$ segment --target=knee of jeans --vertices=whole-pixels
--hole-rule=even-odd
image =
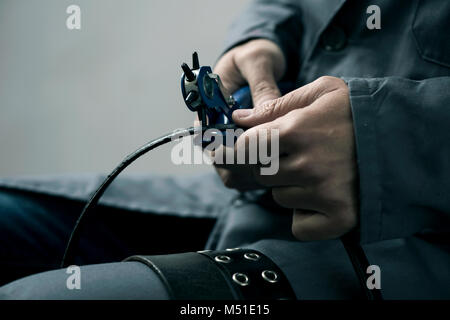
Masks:
[[[116,300],[128,299],[139,300],[143,299],[158,300],[165,300],[170,297],[165,285],[156,273],[145,265],[139,262],[118,262],[116,263],[109,263],[55,270],[37,274],[17,280],[0,288],[0,295],[1,299],[18,300],[89,300],[93,299],[98,300]]]
[[[0,287],[0,301],[7,300],[11,300],[12,298],[8,293],[4,291],[2,287]]]
[[[1,287],[0,288],[0,299],[5,300],[22,300],[45,299],[48,292],[53,290],[49,290],[49,285],[52,286],[51,282],[47,281],[50,279],[42,279],[41,273],[35,275],[26,277],[12,282]]]
[[[50,300],[73,299],[82,299],[81,292],[80,293],[81,286],[77,289],[77,281],[76,277],[81,275],[73,272],[72,271],[68,273],[68,269],[60,269],[39,273],[19,279],[0,287],[0,299],[5,300]]]

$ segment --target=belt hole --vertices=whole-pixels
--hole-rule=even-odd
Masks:
[[[278,274],[276,272],[269,270],[264,270],[261,275],[262,275],[263,279],[271,283],[275,283],[278,282]]]
[[[215,256],[215,261],[222,263],[227,263],[231,262],[231,258],[229,256],[223,255],[218,255],[220,256]]]
[[[260,259],[260,255],[259,255],[255,253],[245,253],[244,255],[244,259],[245,258],[248,260],[256,261]]]
[[[232,279],[233,281],[241,286],[245,286],[249,285],[250,280],[249,279],[247,275],[243,273],[234,273],[232,277]]]

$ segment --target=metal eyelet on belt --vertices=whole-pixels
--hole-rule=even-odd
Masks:
[[[281,269],[269,258],[262,253],[255,249],[235,248],[231,248],[220,250],[216,250],[200,254],[210,259],[212,266],[216,266],[219,272],[223,272],[224,278],[239,298],[250,300],[257,298],[272,299],[285,298],[291,300],[297,299],[289,282]]]
[[[261,275],[262,275],[263,279],[271,283],[275,283],[278,282],[278,274],[276,272],[269,270],[264,270]]]
[[[205,253],[213,251],[211,250],[200,250],[202,251],[197,251],[197,253]]]
[[[214,260],[221,263],[227,263],[231,262],[231,258],[229,256],[223,255],[218,255],[220,256],[216,256],[215,255]]]
[[[249,285],[250,280],[249,279],[247,275],[243,273],[234,273],[232,277],[232,279],[233,281],[241,286],[245,286]]]
[[[255,253],[245,253],[244,255],[244,259],[245,258],[248,260],[256,261],[260,259],[260,255],[259,255]]]

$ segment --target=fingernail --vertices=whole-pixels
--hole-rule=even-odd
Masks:
[[[252,110],[250,109],[238,109],[233,112],[233,116],[237,118],[237,119],[241,119],[249,117],[252,113]]]

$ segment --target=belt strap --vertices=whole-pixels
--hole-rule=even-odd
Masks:
[[[273,261],[261,253],[255,250],[234,248],[221,251],[204,251],[165,255],[145,256],[136,255],[128,258],[124,261],[138,261],[144,263],[157,273],[165,284],[172,299],[179,300],[240,300],[271,299],[294,300],[296,297],[287,279],[281,270]]]

